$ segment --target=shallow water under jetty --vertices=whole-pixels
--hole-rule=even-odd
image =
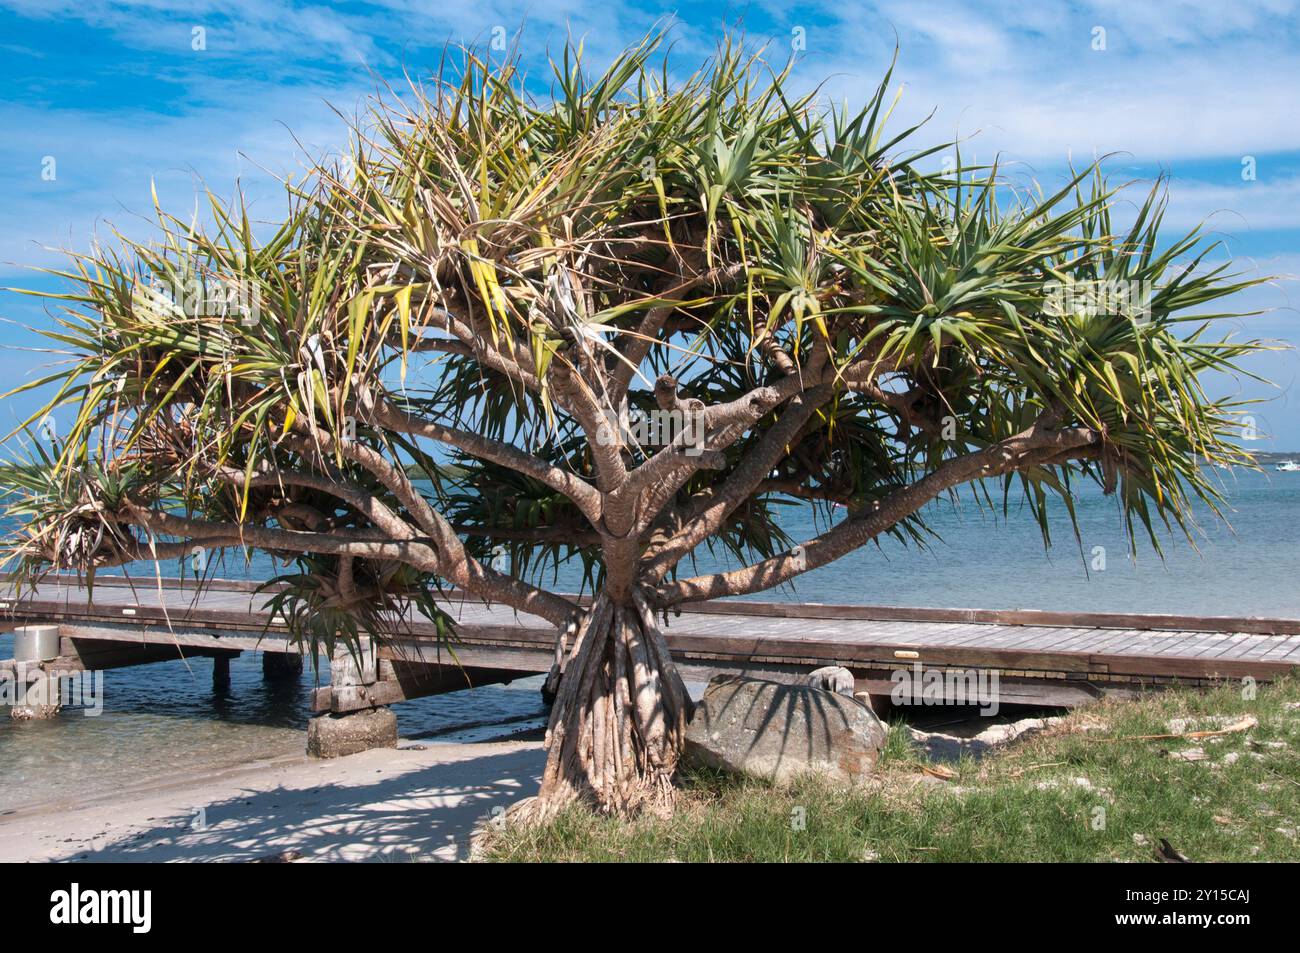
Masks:
[[[230,689],[222,694],[212,691],[212,662],[204,658],[105,671],[102,714],[88,716],[83,708],[67,708],[49,722],[12,722],[0,708],[0,812],[35,803],[80,799],[151,781],[163,783],[170,777],[302,753],[314,675],[309,665],[296,683],[268,683],[263,680],[260,656],[248,653],[230,662]],[[399,708],[401,734],[408,739],[433,738],[445,742],[471,742],[505,737],[544,728],[546,712],[540,697],[540,675],[505,685],[495,685],[407,702]],[[12,634],[0,635],[0,658],[12,657]],[[322,666],[321,679],[328,682],[328,666]]]

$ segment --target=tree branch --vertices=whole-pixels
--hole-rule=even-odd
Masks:
[[[644,577],[657,582],[682,558],[721,527],[729,515],[753,493],[787,451],[788,444],[811,415],[833,395],[834,388],[827,384],[821,384],[795,396],[789,403],[781,417],[763,436],[732,472],[716,493],[701,501],[686,513],[686,522],[675,536],[653,551],[647,550],[644,571]]]
[[[119,515],[122,520],[145,529],[155,536],[164,535],[180,537],[187,541],[178,545],[190,548],[195,544],[228,545],[251,545],[264,550],[359,556],[403,562],[427,572],[438,572],[438,554],[428,541],[406,540],[394,541],[381,534],[356,531],[335,530],[328,533],[303,532],[270,528],[249,524],[198,520],[167,513],[128,503]]]
[[[367,393],[362,395],[363,407],[376,422],[390,429],[431,438],[455,447],[474,457],[496,463],[537,480],[569,498],[593,526],[599,525],[601,514],[601,497],[599,491],[579,477],[506,443],[414,416],[398,408],[382,396],[372,401]]]
[[[618,407],[626,396],[634,375],[649,354],[666,322],[678,305],[659,305],[648,310],[634,332],[630,332],[626,346],[620,349],[623,359],[617,362],[611,373],[610,400]],[[679,271],[677,278],[678,284],[661,292],[657,297],[677,297],[705,283],[720,286],[736,280],[744,271],[742,264],[736,264],[717,268],[688,279]]]
[[[291,471],[273,471],[253,474],[249,479],[249,486],[298,486],[319,491],[334,496],[349,505],[373,524],[398,539],[413,539],[416,534],[414,529],[372,494],[352,482],[321,475]],[[215,467],[213,473],[219,480],[242,487],[245,479],[243,471],[228,467]],[[310,445],[298,438],[290,437],[283,442],[303,454],[310,453]]]
[[[781,584],[801,574],[831,562],[871,541],[942,493],[963,483],[1033,466],[1063,462],[1073,456],[1092,454],[1100,443],[1100,434],[1085,428],[1052,431],[1038,424],[1026,431],[981,450],[950,459],[923,478],[889,495],[872,509],[850,517],[791,551],[734,571],[689,578],[660,586],[653,595],[656,606],[663,608],[685,602],[756,593]]]
[[[364,467],[392,492],[430,537],[437,549],[439,560],[436,570],[439,575],[468,592],[489,601],[498,601],[560,625],[567,623],[575,608],[568,600],[512,577],[484,567],[466,552],[463,543],[445,517],[435,511],[414,487],[402,469],[392,464],[372,448],[350,441],[340,441],[321,430],[312,435],[323,451],[338,451],[346,458]]]
[[[607,415],[606,409],[601,407],[586,382],[568,364],[553,361],[553,373],[557,378],[565,395],[569,398],[568,407],[584,433],[594,461],[599,492],[607,494],[618,488],[627,480],[627,471],[621,455],[621,437]]]
[[[459,319],[444,307],[433,308],[428,320],[429,326],[453,335],[481,364],[520,382],[529,389],[540,394],[542,387],[541,382],[535,375],[531,360],[526,354],[512,346],[509,354],[496,347],[491,346],[492,336],[484,329],[474,329]],[[416,349],[423,349],[426,340],[431,342],[439,339],[422,339],[416,343]],[[440,345],[430,345],[433,350],[447,350]]]

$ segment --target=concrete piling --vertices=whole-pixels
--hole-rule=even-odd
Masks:
[[[45,720],[57,716],[61,706],[59,676],[45,672],[40,664],[57,658],[59,654],[60,634],[58,625],[17,626],[14,630],[14,658],[16,665],[16,695],[10,713],[11,719],[17,721]]]

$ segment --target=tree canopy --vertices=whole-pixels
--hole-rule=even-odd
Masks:
[[[1046,536],[1049,506],[1072,507],[1072,481],[1091,480],[1115,494],[1133,537],[1189,526],[1192,501],[1219,499],[1201,464],[1248,461],[1233,439],[1238,405],[1206,394],[1206,372],[1232,372],[1257,343],[1227,341],[1209,332],[1219,300],[1243,287],[1196,232],[1170,240],[1159,233],[1166,202],[1161,182],[1135,201],[1131,225],[1115,227],[1117,195],[1098,162],[1051,189],[1014,188],[1001,168],[963,166],[958,144],[917,145],[917,127],[886,131],[893,100],[888,72],[861,109],[833,108],[740,44],[727,43],[697,73],[675,80],[656,34],[592,75],[571,46],[553,63],[549,92],[533,95],[514,57],[494,66],[470,50],[448,58],[433,78],[374,98],[354,124],[349,149],[286,187],[288,212],[278,225],[255,224],[242,200],[210,200],[204,223],[157,210],[158,235],[70,255],[57,329],[45,332],[67,362],[37,382],[54,396],[26,425],[63,413],[72,422],[3,475],[19,528],[10,549],[28,574],[185,556],[195,547],[256,547],[298,561],[276,598],[303,636],[323,641],[383,629],[399,604],[441,619],[436,594],[444,584],[571,628],[578,605],[539,584],[540,568],[577,559],[593,589],[652,629],[652,613],[687,601],[761,592],[888,535],[924,542],[926,504],[969,483],[987,504],[1022,494]],[[828,507],[828,529],[807,541],[786,538],[777,509],[791,501]],[[691,576],[690,557],[703,545],[728,553],[739,568]]]

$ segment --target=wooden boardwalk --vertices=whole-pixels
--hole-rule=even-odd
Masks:
[[[842,665],[853,670],[861,690],[888,695],[890,672],[913,666],[992,670],[1003,676],[1002,701],[1069,705],[1086,700],[1108,686],[1250,678],[1266,681],[1300,664],[1300,620],[847,606],[719,601],[694,606],[669,619],[664,633],[686,678],[701,680],[726,671],[788,680],[817,666]],[[0,589],[0,625],[58,623],[63,640],[61,662],[73,668],[130,664],[135,651],[140,663],[180,655],[228,656],[243,651],[295,653],[282,622],[261,609],[267,595],[254,593],[252,583],[214,583],[198,594],[174,580],[137,579],[129,586],[123,580],[100,578],[90,600],[85,590],[55,579],[15,601],[11,588]],[[554,631],[543,622],[502,609],[467,602],[446,607],[458,620],[457,667],[429,624],[415,623],[376,650],[377,672],[360,693],[345,701],[327,688],[318,692],[316,708],[343,711],[466,686],[466,679],[481,684],[547,671],[554,657]]]

